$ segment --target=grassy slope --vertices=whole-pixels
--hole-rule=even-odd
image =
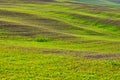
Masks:
[[[113,6],[120,6],[119,1],[120,3],[120,0],[72,0],[75,1],[86,3],[93,4],[100,5]]]
[[[0,4],[0,79],[54,79],[61,80],[65,79],[79,80],[83,79],[88,80],[97,80],[101,79],[104,80],[108,80],[112,79],[119,80],[120,78],[119,72],[120,66],[119,58],[120,58],[120,20],[119,8],[113,8],[83,4],[68,3],[50,2],[35,2],[30,3],[18,2],[6,4],[6,2]]]

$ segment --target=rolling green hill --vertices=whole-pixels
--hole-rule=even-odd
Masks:
[[[82,2],[82,3],[95,4],[95,5],[105,5],[105,6],[120,6],[120,0],[76,0],[76,1],[78,1],[78,2]],[[75,0],[74,0],[75,1]]]
[[[0,80],[40,80],[120,80],[120,11],[119,7],[113,7],[98,5],[92,5],[95,4],[101,4],[104,2],[97,2],[90,0],[84,0],[86,3],[78,3],[65,0],[60,1],[60,0],[20,0],[0,0]],[[106,0],[100,0],[106,2],[105,4],[117,4]],[[91,3],[93,4],[86,4]]]

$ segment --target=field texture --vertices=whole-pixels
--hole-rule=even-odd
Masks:
[[[120,7],[113,6],[104,6],[81,3],[78,3],[73,1],[61,0],[21,0],[0,0],[0,80],[120,80]],[[115,0],[108,0],[111,1],[115,1]],[[113,4],[117,4],[116,2]],[[85,0],[83,1],[89,1]]]

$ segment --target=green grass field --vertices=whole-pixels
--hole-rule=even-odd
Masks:
[[[120,0],[73,0],[71,1],[75,1],[89,4],[99,5],[110,6],[120,6]]]
[[[120,80],[120,7],[106,6],[94,5],[90,4],[80,3],[64,0],[34,0],[24,1],[26,0],[0,0],[0,80]]]

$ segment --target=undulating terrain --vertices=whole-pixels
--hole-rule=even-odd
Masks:
[[[119,5],[120,0],[63,0],[0,0],[0,80],[120,80],[120,9]]]

